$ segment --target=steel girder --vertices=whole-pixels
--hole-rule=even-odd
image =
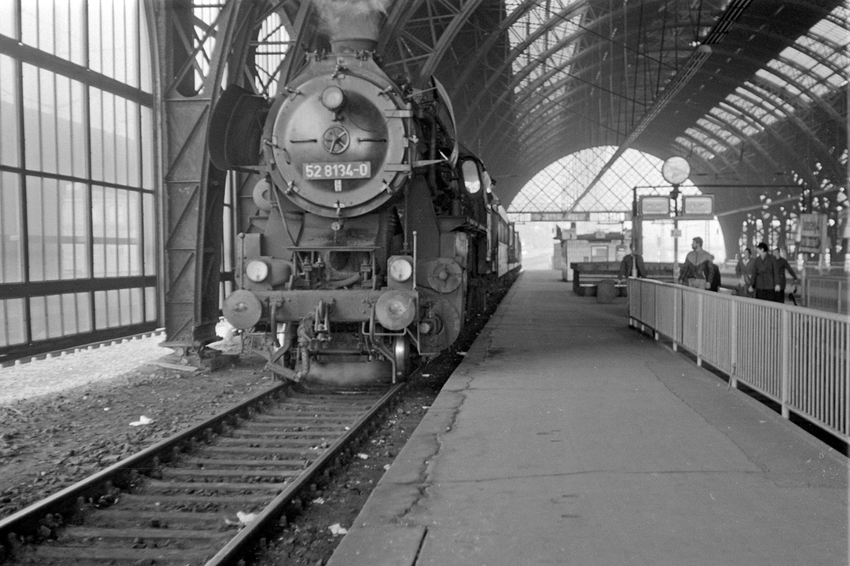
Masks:
[[[522,53],[531,42],[528,41],[517,46],[507,58],[503,71],[494,73],[494,78],[490,85],[484,88],[473,106],[489,106],[485,101],[485,97],[499,97],[500,101],[505,100],[512,96],[515,89],[525,77],[535,72],[540,65],[547,64],[548,57],[556,54],[562,49],[601,35],[597,30],[602,28],[630,15],[634,15],[642,10],[642,3],[626,4],[617,9],[601,13],[597,10],[592,10],[594,2],[586,2],[570,6],[570,10],[565,10],[551,18],[547,24],[541,27],[536,37],[548,32],[548,28],[560,22],[580,9],[586,9],[588,23],[579,27],[579,31],[562,38],[539,57],[514,74],[511,82],[507,86],[499,85],[496,89],[496,82]],[[600,56],[598,61],[571,73],[576,81],[590,83],[600,90],[609,90],[601,83],[588,80],[589,77],[593,77],[606,66],[621,68],[620,77],[625,76],[629,62],[625,55],[616,54],[609,59]],[[518,163],[523,165],[534,163],[532,167],[550,163],[566,154],[562,145],[554,144],[541,151],[521,144],[524,156],[519,156]],[[612,44],[622,48],[628,40],[621,45],[608,38],[593,43],[551,71],[548,75],[552,75],[566,67],[577,67],[583,59],[593,57],[595,51],[606,50]],[[654,96],[663,77],[675,74],[679,62],[674,59],[671,64],[659,60],[657,69],[652,72],[655,78],[655,84],[650,87]],[[634,103],[631,110],[619,110],[618,122],[606,124],[607,128],[617,131],[621,120],[627,125],[635,123]],[[493,116],[492,112],[479,117],[478,125],[474,131],[473,138],[481,133]],[[513,184],[509,195],[502,195],[505,202],[509,202],[520,186]],[[641,35],[646,31],[636,27],[626,38]],[[503,151],[492,160],[497,163],[505,163],[505,155]],[[611,95],[610,91],[608,97],[631,99],[627,93]],[[600,117],[593,123],[600,124],[605,113],[601,110],[597,113]],[[651,84],[645,81],[641,83],[644,91]],[[585,134],[585,148],[592,145]],[[540,133],[534,133],[533,138],[541,139]],[[534,91],[530,84],[525,93]],[[515,101],[515,107],[522,105],[521,101]],[[552,129],[557,126],[553,123],[546,126]],[[622,42],[622,38],[618,37],[616,42]],[[561,104],[560,98],[554,104]],[[646,53],[637,53],[644,57]],[[535,143],[538,149],[541,144]],[[664,24],[660,28],[664,32]],[[615,138],[614,144],[620,140]],[[531,133],[525,137],[532,137]],[[612,117],[609,111],[608,118]],[[661,72],[666,67],[667,71]]]
[[[548,148],[543,140],[550,140],[550,136],[546,136],[543,129],[532,134],[527,134],[526,137],[534,140],[532,147],[518,139],[506,139],[506,136],[513,136],[519,126],[521,131],[528,132],[527,128],[529,124],[525,123],[512,129],[506,126],[512,121],[510,117],[506,118],[500,110],[491,111],[488,119],[486,114],[487,108],[491,108],[495,105],[492,101],[499,103],[508,102],[521,112],[529,113],[518,97],[525,96],[521,93],[514,95],[514,89],[518,84],[515,79],[513,83],[506,83],[503,77],[507,75],[515,57],[512,53],[506,57],[504,65],[493,70],[491,81],[478,91],[486,94],[480,95],[473,104],[469,105],[473,107],[475,111],[464,114],[468,120],[477,119],[488,128],[488,139],[492,141],[492,146],[507,148],[502,150],[494,149],[494,153],[484,158],[490,157],[492,162],[499,163],[513,163],[521,169],[528,167],[533,169],[552,161],[558,157],[566,154],[563,144],[553,149],[550,143]],[[660,50],[657,42],[659,33],[663,41],[664,25],[658,26],[657,21],[655,26],[649,26],[643,31],[634,26],[630,28],[631,33],[619,40],[630,44],[635,41],[635,34],[641,33],[652,37],[656,44],[648,42],[640,48],[651,57],[657,57],[657,54],[664,54],[668,47],[662,44]],[[581,119],[592,125],[585,129],[579,129],[579,135],[584,139],[585,147],[592,145],[592,132],[607,131],[615,131],[620,128],[622,124],[627,124],[634,121],[634,117],[630,118],[626,115],[622,115],[619,122],[611,122],[605,124],[599,120],[588,120],[586,116]],[[622,18],[622,7],[614,12],[602,13],[595,11],[590,12],[588,18],[590,22],[588,26],[598,26],[601,18]],[[667,32],[673,37],[690,37],[689,26],[680,21],[678,29],[673,23],[667,24]],[[494,43],[495,31],[481,45],[482,51],[478,52],[473,56],[472,61],[476,62],[483,59],[486,54],[485,52]],[[667,147],[665,152],[672,151],[678,153],[675,149],[678,144],[662,144],[657,136],[647,146],[656,148]],[[561,106],[569,102],[569,94],[565,97],[550,99],[540,103],[554,107]],[[508,22],[517,20],[518,14],[507,14],[498,31],[503,33],[509,28]],[[815,11],[823,11],[829,9],[817,3],[801,3],[802,8]],[[510,152],[513,152],[517,142],[523,153],[531,158],[516,157],[510,160]],[[736,40],[727,40],[723,47],[731,50],[742,45]],[[752,29],[752,25],[742,25],[739,33],[759,33],[759,29]],[[831,159],[828,155],[823,154],[824,163],[825,167],[829,158],[832,171],[836,164],[834,155]],[[529,63],[528,68],[533,70],[545,57],[545,53],[543,56]],[[773,41],[781,39],[787,41],[794,41],[792,36],[786,37],[780,34],[774,34]],[[543,127],[557,128],[559,123],[568,124],[572,122],[560,122],[554,120],[548,123]],[[630,59],[624,60],[621,56],[617,64],[626,74],[625,65]],[[545,26],[539,26],[532,31],[535,37],[542,35]],[[579,105],[566,109],[575,115],[579,114],[580,103],[576,103]],[[517,175],[516,179],[529,178],[533,175],[534,171]],[[510,195],[504,195],[504,188],[500,186],[503,202],[510,202]],[[802,131],[801,135],[813,140],[817,138],[810,132]],[[646,71],[655,78],[657,70],[664,69],[663,65],[654,70],[650,69]],[[519,10],[527,10],[531,7],[527,2],[519,5]],[[708,131],[704,134],[713,138],[718,137],[718,132]],[[636,82],[632,77],[629,93],[633,92]],[[529,45],[532,41],[528,40],[519,47],[520,51]],[[763,155],[769,150],[765,148],[754,148]],[[592,8],[599,4],[588,0],[586,4]],[[770,28],[763,32],[766,38],[771,36],[771,30]],[[753,174],[746,175],[746,171],[739,171],[740,177],[749,177]],[[662,3],[654,3],[652,8],[659,5],[659,9],[666,8]],[[751,137],[749,143],[759,143],[762,141]],[[588,88],[580,87],[576,94],[582,90],[587,93]],[[460,80],[457,87],[461,89],[465,86]],[[590,66],[590,70],[594,67],[602,71],[598,64]],[[546,116],[557,115],[557,111],[554,110]],[[715,150],[708,146],[708,150],[712,155]],[[717,96],[717,101],[722,101],[724,96]],[[492,133],[501,136],[493,140]],[[579,61],[580,53],[576,53],[575,59]],[[610,65],[613,58],[609,58],[606,64]],[[531,71],[520,71],[518,73],[527,74]],[[714,168],[706,166],[703,170],[710,170]],[[571,133],[576,133],[576,128],[571,128]],[[794,83],[793,78],[788,77],[789,82]],[[461,134],[469,131],[461,128]],[[463,76],[473,71],[464,71]],[[512,186],[517,189],[519,188],[515,182]],[[595,136],[596,140],[601,138],[600,134]],[[551,140],[557,140],[558,136],[553,136]],[[763,162],[759,159],[759,169]],[[589,74],[586,68],[581,71]],[[760,18],[764,14],[755,14]],[[793,120],[797,119],[797,116],[789,118]],[[651,83],[644,83],[645,87]],[[604,88],[604,84],[597,85]],[[645,146],[645,142],[638,145]],[[747,161],[751,159],[748,154]],[[514,170],[509,172],[517,174]],[[754,65],[758,62],[750,62]],[[469,69],[475,65],[469,65]],[[639,111],[641,105],[637,105]],[[540,157],[544,154],[548,157]],[[780,29],[785,29],[786,25]],[[671,45],[669,49],[674,49]]]
[[[505,205],[540,168],[572,152],[597,145],[621,142],[680,66],[700,28],[711,24],[723,2],[712,0],[682,5],[662,0],[623,3],[598,0],[579,0],[570,4],[520,0],[509,14],[499,0],[396,0],[388,11],[378,47],[391,76],[403,71],[416,86],[423,87],[429,74],[437,74],[452,94],[459,120],[460,139],[490,163],[503,169],[492,173],[512,176],[495,189]],[[217,280],[220,201],[222,177],[209,166],[205,144],[209,115],[223,81],[226,64],[228,82],[250,82],[257,23],[274,11],[279,14],[294,41],[278,68],[279,87],[303,65],[305,46],[316,47],[317,23],[308,0],[226,0],[219,17],[206,33],[194,34],[190,13],[179,13],[191,0],[145,0],[155,8],[161,99],[162,168],[166,176],[162,218],[166,219],[164,283],[169,339],[192,348],[208,339],[218,314]],[[768,100],[761,89],[788,105],[786,95],[759,78],[746,85],[741,78],[746,66],[762,68],[768,59],[779,57],[784,30],[795,29],[796,21],[782,22],[775,34],[765,14],[783,2],[764,0],[753,19],[742,23],[737,38],[728,38],[719,52],[734,57],[743,45],[741,32],[766,37],[775,51],[741,56],[726,68],[738,67],[730,78],[721,73],[704,92],[689,92],[690,103],[672,102],[672,111],[687,114],[671,127],[650,129],[633,145],[660,156],[671,153],[688,155],[690,145],[712,159],[690,156],[697,173],[719,176],[731,172],[742,182],[764,179],[762,170],[778,171],[777,162],[788,164],[810,184],[819,182],[812,165],[817,159],[834,179],[845,173],[839,152],[846,144],[846,133],[837,150],[817,140],[824,119],[847,113],[813,93],[815,121]],[[724,97],[740,86],[759,108],[780,118],[768,124]],[[760,124],[761,132],[750,133],[707,112],[719,103],[736,111],[745,123]],[[794,2],[792,10],[827,13],[839,0]],[[722,132],[695,124],[702,117],[745,141],[745,149],[724,139]],[[193,68],[204,78],[202,89],[187,96],[185,78]],[[814,156],[793,155],[791,135],[806,138]],[[512,26],[529,16],[547,15],[548,20],[529,19],[529,35],[519,36]],[[564,20],[584,15],[578,30],[565,36]],[[791,84],[805,88],[795,77],[773,69]],[[783,61],[789,72],[806,72],[792,61]],[[558,29],[551,44],[534,42]],[[523,69],[513,69],[520,57],[530,58]],[[519,92],[519,84],[540,72]],[[690,126],[702,140],[685,134]],[[572,77],[558,77],[569,66]],[[215,49],[206,49],[214,33]],[[198,60],[206,52],[206,69]],[[818,61],[822,56],[801,50]],[[512,49],[507,37],[518,39]]]
[[[232,0],[224,5],[214,22],[200,34],[196,33],[192,2],[187,1],[151,0],[154,17],[158,68],[159,136],[163,185],[161,210],[164,226],[164,263],[162,275],[166,345],[183,354],[199,352],[204,345],[216,339],[215,326],[219,319],[219,275],[221,256],[223,199],[226,179],[224,174],[209,163],[207,136],[212,109],[217,101],[233,45],[247,45],[255,10],[261,5],[241,0]],[[213,37],[215,46],[210,48]],[[206,61],[208,69],[201,62]]]
[[[486,1],[492,4],[493,0],[411,0],[407,2],[395,2],[387,16],[387,21],[379,43],[379,52],[389,55],[385,59],[386,68],[390,71],[403,69],[413,85],[423,88],[428,86],[427,82],[432,75],[436,74],[462,29]],[[424,26],[428,33],[416,33],[416,29]]]
[[[761,120],[748,115],[748,119],[759,123],[763,132],[769,132],[774,141],[761,135],[757,137],[738,133],[737,137],[746,140],[759,151],[767,155],[781,153],[783,161],[795,165],[794,169],[812,185],[816,185],[813,165],[802,160],[796,149],[793,139],[782,138],[778,131],[778,126],[793,127],[797,133],[794,138],[801,136],[814,148],[817,159],[833,178],[840,178],[842,167],[838,159],[818,138],[813,131],[800,117],[797,112],[786,112],[780,108],[782,119],[771,125],[766,124]],[[761,106],[761,100],[748,83],[737,85],[741,88],[752,94],[754,98],[747,100]],[[753,84],[762,88],[769,87],[770,83],[759,77],[753,77]],[[701,129],[704,134],[721,143],[723,138],[712,132]],[[719,127],[735,130],[735,126],[716,121]],[[834,125],[846,132],[846,125],[839,119]],[[743,113],[746,112],[727,100],[722,103],[736,108]],[[712,115],[708,113],[703,117],[708,120]],[[700,129],[695,123],[691,128]],[[771,158],[767,163],[776,163]],[[772,167],[773,172],[780,170]],[[712,149],[712,153],[717,153]]]

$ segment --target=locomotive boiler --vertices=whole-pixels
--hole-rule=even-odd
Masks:
[[[481,307],[487,287],[518,266],[518,240],[491,191],[492,181],[480,160],[457,144],[452,109],[444,89],[437,81],[422,91],[390,79],[375,60],[375,38],[334,37],[331,51],[310,53],[306,67],[270,101],[235,86],[229,87],[215,110],[209,136],[211,159],[218,168],[235,170],[255,176],[252,213],[236,238],[235,291],[224,299],[223,314],[268,361],[267,367],[286,379],[350,385],[403,379],[417,362],[437,356],[457,339],[468,315]]]

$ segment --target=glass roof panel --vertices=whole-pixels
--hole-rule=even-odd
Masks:
[[[721,121],[733,125],[743,133],[747,135],[752,135],[761,131],[761,129],[753,125],[751,121],[743,117],[741,114],[730,107],[721,103],[721,105],[711,110],[710,114],[716,117]]]
[[[711,136],[707,135],[703,132],[694,128],[688,128],[685,133],[709,148],[716,154],[719,154],[725,152],[727,148]]]
[[[802,86],[812,91],[816,95],[822,95],[841,85],[847,79],[836,75],[838,75],[838,71],[830,66],[821,63],[808,54],[793,47],[788,47],[780,55],[779,61],[775,60],[768,65],[784,73]]]
[[[570,74],[569,62],[575,54],[576,44],[569,44],[551,53],[547,54],[558,42],[575,34],[579,29],[582,18],[580,14],[554,22],[550,22],[552,15],[581,2],[582,0],[558,0],[542,3],[527,10],[507,32],[511,48],[515,49],[540,30],[541,26],[548,24],[546,31],[532,41],[513,61],[513,69],[515,73],[523,75],[515,90],[518,94],[529,88],[538,89],[557,83]],[[506,10],[509,14],[525,3],[520,0],[506,0]],[[548,74],[547,78],[541,83],[533,82]]]
[[[691,141],[689,137],[719,153],[729,150],[715,136],[735,147],[741,143],[740,138],[706,117],[713,116],[716,120],[733,125],[745,135],[756,135],[764,124],[768,126],[795,113],[797,108],[814,103],[811,96],[824,96],[846,85],[850,59],[846,47],[850,42],[850,34],[847,30],[848,6],[850,2],[846,2],[796,41],[793,45],[786,48],[764,68],[755,72],[758,79],[745,82],[710,111],[682,136],[676,139],[677,143],[695,153],[700,151],[699,144]]]
[[[703,147],[699,145],[692,139],[682,136],[678,136],[675,140],[679,145],[686,149],[688,154],[692,153],[707,161],[713,159],[714,155]]]
[[[255,58],[256,64],[256,70],[255,85],[257,92],[271,96],[275,95],[280,68],[283,64],[286,54],[292,42],[289,35],[278,13],[272,13],[262,24]]]
[[[801,101],[807,104],[811,103],[812,99],[806,95],[795,85],[786,80],[785,75],[790,69],[788,66],[777,61],[773,61],[767,65],[769,69],[774,69],[776,72],[771,72],[766,69],[759,69],[756,73],[757,76],[769,82],[779,88],[786,91],[790,97],[801,99]]]
[[[697,121],[697,125],[715,134],[724,140],[730,145],[735,146],[741,144],[741,139],[715,122],[705,118],[701,118]]]
[[[725,103],[732,105],[743,110],[752,118],[767,126],[771,125],[778,120],[778,116],[774,112],[760,104],[756,103],[751,97],[752,95],[739,86],[735,92],[727,97]]]
[[[841,6],[815,25],[711,109],[676,139],[675,143],[689,154],[698,155],[707,161],[741,146],[745,140],[759,136],[765,128],[787,119],[847,85],[850,68],[850,34],[848,30],[850,0],[844,0]],[[623,25],[614,18],[608,27],[583,33],[585,12],[591,23],[599,19],[604,9],[593,11],[578,8],[559,20],[555,19],[556,12],[583,4],[585,0],[539,1],[505,0],[504,7],[509,14],[521,8],[522,13],[508,33],[512,50],[524,45],[523,51],[513,62],[513,72],[517,80],[514,92],[519,109],[514,124],[518,129],[518,141],[540,148],[542,139],[556,139],[557,132],[573,122],[573,114],[587,110],[576,93],[585,94],[585,88],[577,88],[577,80],[590,85],[592,97],[609,50],[589,51],[600,60],[588,58],[588,67],[576,68],[574,60],[589,44],[595,48],[599,39],[619,37],[617,28]],[[591,191],[581,199],[575,209],[604,207],[617,202],[617,196],[609,190],[612,184],[632,182],[636,174],[633,169],[624,169],[609,179],[607,174]],[[586,175],[590,181],[600,169],[590,162],[601,158],[597,147],[595,153],[572,156],[582,162],[582,171],[573,173],[569,185],[585,187],[574,194],[581,195],[587,187],[580,182]],[[599,125],[609,125],[613,131],[623,118],[612,104],[600,109]],[[679,55],[672,45],[678,41],[678,34],[669,44],[664,43],[658,62]],[[676,74],[673,66],[653,70],[647,66],[649,75]],[[606,123],[602,116],[606,110],[617,116]],[[620,2],[608,6],[615,13],[624,9]],[[636,91],[646,86],[639,82],[631,90]],[[569,201],[566,185],[562,185],[562,191]],[[559,204],[559,208],[573,206],[568,202]],[[555,50],[561,40],[566,44]],[[512,121],[511,116],[501,116],[505,120]],[[596,79],[589,71],[596,70]]]
[[[818,61],[813,58],[809,55],[798,49],[794,46],[789,46],[780,53],[779,59],[795,63],[799,67],[806,68],[810,68],[818,65]]]
[[[830,15],[813,26],[810,32],[811,35],[821,38],[832,43],[837,46],[846,46],[850,41],[848,37],[848,18],[850,15],[850,11],[846,4],[836,8]]]
[[[725,99],[727,111],[732,106],[745,110],[755,119],[770,125],[796,112],[795,105],[808,105],[813,103],[811,96],[824,96],[846,86],[850,67],[850,56],[847,51],[850,40],[848,29],[849,2],[845,2],[828,16],[816,24],[792,45],[784,49],[777,58],[768,63],[767,67],[756,72],[756,76],[773,87],[759,85],[754,81],[747,81],[744,87],[739,87]],[[757,132],[756,126],[743,119],[730,120],[722,102],[708,113],[735,125],[745,133],[752,134]],[[707,139],[693,128],[688,130],[688,134],[714,148],[718,143]],[[699,120],[699,125],[727,140],[732,140],[704,120]]]
[[[781,117],[785,115],[790,115],[795,112],[795,108],[785,99],[780,97],[775,93],[770,91],[765,88],[750,81],[746,82],[747,89],[741,89],[740,87],[735,91],[747,92],[747,96],[752,96],[752,92],[757,93],[762,99],[763,103],[774,110]]]
[[[509,212],[513,213],[534,212],[561,212],[569,210],[617,149],[612,146],[599,146],[574,153],[546,167],[527,184],[512,201]],[[631,213],[634,186],[658,186],[669,187],[660,174],[662,160],[634,149],[627,149],[588,194],[584,196],[575,208],[575,212],[604,212]],[[688,180],[681,186],[684,194],[698,194],[692,183]]]

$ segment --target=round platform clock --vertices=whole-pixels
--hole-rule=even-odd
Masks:
[[[687,160],[678,156],[673,156],[664,161],[661,172],[664,180],[673,185],[678,185],[687,180],[690,173],[690,167]]]

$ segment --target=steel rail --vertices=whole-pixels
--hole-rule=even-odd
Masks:
[[[0,521],[0,545],[10,545],[10,535],[30,532],[38,528],[38,522],[48,514],[67,509],[71,505],[80,497],[101,493],[107,483],[128,473],[150,467],[154,459],[171,452],[175,448],[207,430],[217,426],[247,409],[281,392],[289,386],[285,383],[280,383],[182,432],[163,440],[76,483],[5,518]]]
[[[82,497],[95,497],[109,491],[110,487],[117,479],[144,469],[156,467],[156,458],[166,460],[185,444],[244,412],[278,394],[287,388],[287,384],[281,383],[254,396],[212,417],[204,422],[191,427],[46,498],[0,521],[0,536],[3,544],[13,545],[20,535],[26,535],[36,531],[41,520],[53,512],[63,514]],[[247,525],[232,538],[210,559],[206,562],[206,566],[223,566],[239,563],[284,513],[287,507],[338,457],[392,400],[403,387],[404,382],[393,386],[376,401],[373,405],[287,486]],[[8,554],[14,555],[14,547]]]
[[[329,465],[375,417],[394,397],[406,383],[397,383],[362,417],[342,436],[338,439],[326,450],[291,484],[285,489],[252,521],[235,536],[230,542],[205,564],[205,566],[228,566],[235,563],[244,557],[246,549],[252,547],[269,527],[278,519],[296,495]]]

